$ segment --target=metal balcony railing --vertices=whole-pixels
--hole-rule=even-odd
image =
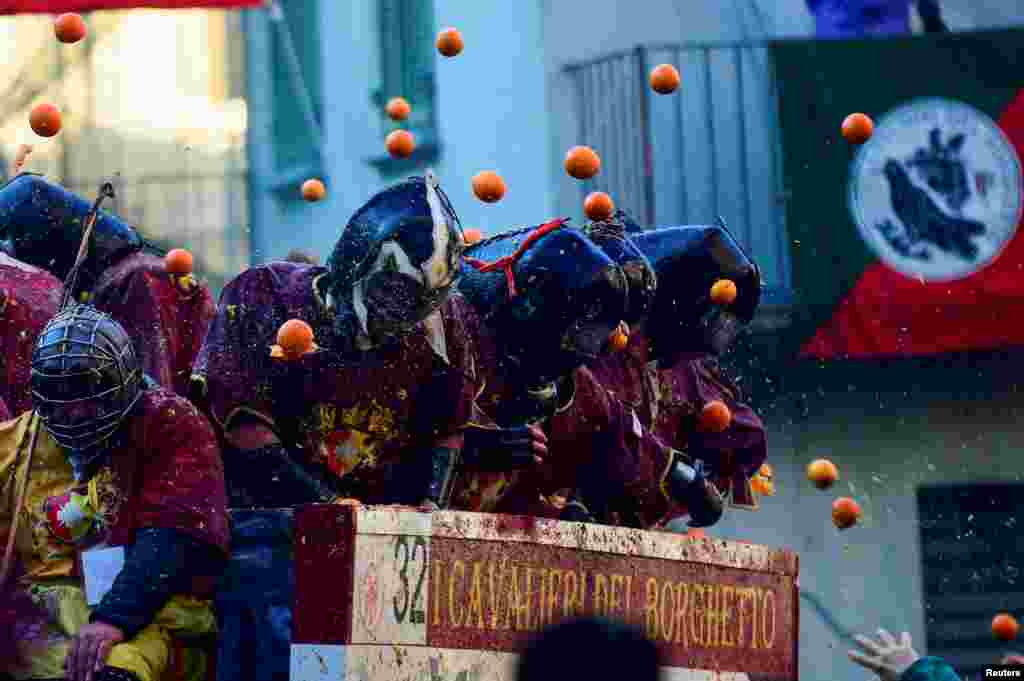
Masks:
[[[579,143],[591,146],[606,160],[599,176],[581,183],[582,195],[597,190],[608,191],[618,204],[649,225],[711,224],[719,215],[763,269],[767,286],[765,302],[789,302],[790,277],[776,92],[767,42],[647,45],[565,67],[576,88]],[[658,95],[649,87],[649,71],[659,63],[672,63],[682,75],[680,90],[668,96]]]

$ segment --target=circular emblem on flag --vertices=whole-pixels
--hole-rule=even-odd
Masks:
[[[951,281],[968,277],[992,263],[1014,235],[1020,222],[1023,192],[1021,162],[1009,140],[995,122],[984,113],[964,103],[945,99],[918,99],[891,111],[880,119],[870,140],[859,149],[850,172],[849,199],[851,214],[865,243],[886,265],[907,276],[932,281]]]

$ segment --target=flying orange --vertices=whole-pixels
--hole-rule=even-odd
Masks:
[[[718,305],[725,306],[730,305],[736,300],[737,294],[737,288],[734,282],[726,279],[722,279],[715,282],[712,286],[710,292],[710,297],[712,302]]]
[[[594,150],[587,146],[574,146],[567,153],[564,164],[566,172],[571,176],[577,179],[589,179],[600,173],[601,163],[600,158]]]
[[[653,69],[650,75],[650,83],[653,90],[660,94],[669,94],[675,91],[679,87],[681,80],[680,74],[676,68],[670,64],[661,64]]]
[[[608,220],[614,212],[615,207],[612,199],[607,193],[601,192],[593,192],[586,197],[584,204],[584,211],[587,217],[591,220],[597,222]]]
[[[853,113],[846,117],[842,124],[842,135],[849,143],[858,145],[866,142],[873,135],[874,124],[871,118],[862,113]]]
[[[461,53],[464,48],[464,42],[460,32],[454,28],[448,28],[441,31],[438,35],[436,42],[436,47],[439,53],[444,56],[449,58],[454,57]]]
[[[713,400],[704,405],[700,415],[700,425],[701,429],[707,432],[719,433],[724,431],[730,426],[732,418],[731,410],[725,403],[719,400]]]
[[[320,179],[312,178],[305,181],[301,188],[301,192],[304,199],[308,202],[317,202],[323,199],[326,194],[326,189],[324,184]]]
[[[506,186],[504,181],[495,171],[481,171],[472,177],[472,188],[477,198],[486,203],[494,203],[502,199],[506,192]]]
[[[56,37],[60,42],[68,44],[76,43],[84,38],[87,32],[87,28],[84,20],[78,13],[66,13],[58,16],[54,23],[54,32]]]
[[[406,130],[394,130],[386,138],[385,143],[388,151],[394,158],[408,158],[413,153],[416,144],[414,135],[410,132]]]
[[[849,497],[842,497],[835,500],[832,505],[832,517],[834,525],[840,529],[847,529],[857,524],[861,517],[862,513],[860,506],[855,500]]]
[[[40,103],[31,110],[29,120],[30,126],[37,135],[48,138],[58,134],[62,126],[62,121],[60,112],[54,105],[47,103]]]
[[[407,100],[402,97],[396,97],[389,100],[386,106],[385,110],[388,116],[393,120],[398,121],[405,120],[411,112],[411,108]]]
[[[165,267],[168,273],[178,276],[185,276],[192,273],[194,264],[194,260],[192,255],[188,250],[177,248],[169,251],[165,257]]]

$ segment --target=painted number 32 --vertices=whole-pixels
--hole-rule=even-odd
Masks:
[[[400,624],[408,621],[413,624],[425,624],[425,612],[423,606],[423,585],[427,569],[427,540],[421,536],[401,536],[395,537],[394,557],[396,561],[400,583],[399,592],[394,596],[393,604],[396,621]]]

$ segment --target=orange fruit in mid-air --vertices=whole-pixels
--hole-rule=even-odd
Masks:
[[[56,37],[60,42],[69,44],[78,42],[86,36],[87,28],[84,20],[78,13],[66,13],[58,16],[54,23],[54,32]]]
[[[817,459],[808,464],[806,471],[807,477],[814,485],[820,489],[827,489],[833,485],[838,479],[839,475],[838,470],[834,463],[826,459]]]
[[[193,257],[189,251],[180,248],[176,248],[169,251],[165,257],[165,267],[168,273],[178,276],[185,276],[192,273],[194,264]]]
[[[294,359],[313,351],[315,347],[313,330],[309,324],[299,319],[290,319],[281,326],[277,334],[277,344],[281,355],[288,359]]]
[[[412,154],[415,148],[415,138],[413,134],[406,130],[395,130],[388,135],[385,141],[388,152],[394,157],[399,158],[407,158]]]
[[[654,68],[650,75],[650,83],[653,90],[660,94],[668,94],[673,92],[679,87],[681,80],[680,74],[676,68],[669,64],[661,64]]]
[[[307,180],[302,184],[301,191],[303,198],[309,202],[317,202],[325,198],[326,189],[324,184],[320,179],[312,178]]]
[[[723,402],[719,400],[713,400],[704,405],[700,415],[700,426],[703,431],[718,433],[725,431],[730,426],[732,418],[732,413],[728,406]]]
[[[757,472],[751,477],[750,482],[751,490],[763,496],[774,496],[775,490],[773,476],[773,469],[770,464],[766,463],[761,465]]]
[[[624,322],[620,322],[619,326],[609,335],[609,347],[614,352],[618,352],[623,350],[628,346],[629,340],[629,326]]]
[[[614,212],[615,207],[612,199],[606,192],[593,192],[586,197],[584,204],[584,211],[587,217],[591,220],[597,222],[608,220]]]
[[[852,527],[859,521],[862,514],[859,504],[853,499],[849,497],[842,497],[835,500],[832,505],[832,519],[835,526],[840,529],[846,529]]]
[[[498,174],[493,171],[481,171],[472,177],[472,188],[477,198],[486,203],[493,203],[502,199],[506,192],[506,186],[504,181]]]
[[[452,57],[456,56],[462,52],[464,48],[464,42],[460,32],[454,28],[448,28],[441,31],[438,35],[436,42],[436,46],[439,53],[446,57]]]
[[[871,118],[862,113],[853,113],[846,117],[843,122],[841,128],[843,137],[851,144],[862,144],[872,137],[874,124]]]
[[[482,240],[482,234],[480,230],[476,228],[468,228],[463,231],[464,242],[468,245],[472,245]]]
[[[1004,641],[1009,641],[1013,640],[1018,636],[1020,628],[1018,621],[1013,616],[1008,613],[1000,613],[993,618],[991,626],[993,635],[997,638]]]
[[[396,97],[389,100],[386,106],[385,110],[388,116],[393,120],[398,121],[406,119],[411,112],[411,108],[407,100],[402,97]]]
[[[724,306],[732,304],[736,299],[738,292],[734,281],[723,279],[715,282],[712,286],[710,292],[711,301],[716,304]]]
[[[589,179],[600,173],[601,163],[600,158],[594,150],[587,146],[574,146],[567,153],[564,164],[566,172],[571,176],[577,179]]]
[[[33,108],[30,113],[29,121],[32,129],[36,134],[42,137],[53,137],[60,131],[62,124],[60,111],[53,105],[48,103],[41,103]]]

